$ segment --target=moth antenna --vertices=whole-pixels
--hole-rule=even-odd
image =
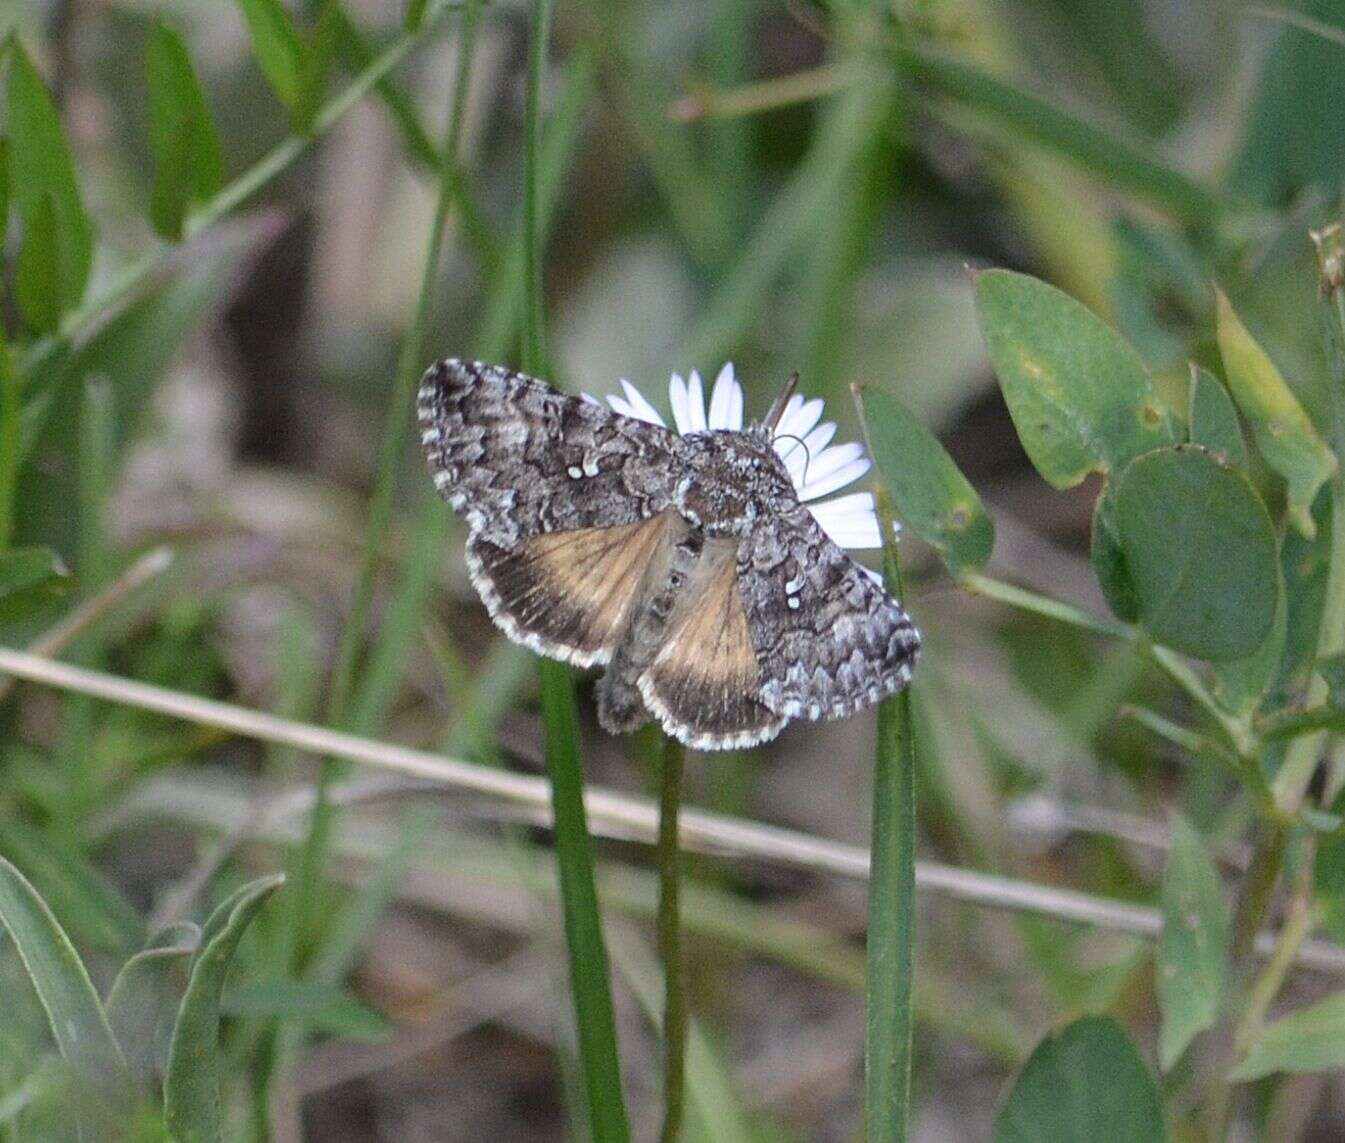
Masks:
[[[811,452],[803,438],[794,434],[779,434],[772,437],[773,441],[784,439],[795,441],[805,451],[805,467],[801,478],[800,483],[806,482],[808,469],[811,463]],[[780,453],[782,460],[789,454],[785,453]]]
[[[782,416],[786,405],[798,387],[799,379],[799,372],[793,371],[786,381],[782,390],[773,403],[763,423],[766,428],[773,434]]]

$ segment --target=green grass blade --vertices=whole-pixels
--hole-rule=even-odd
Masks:
[[[586,822],[572,680],[567,665],[544,660],[540,665],[543,717],[546,729],[546,759],[552,783],[554,826],[561,900],[568,951],[571,989],[577,1024],[592,1138],[600,1143],[630,1139],[621,1084],[608,965],[595,886],[593,846]]]
[[[547,766],[551,779],[556,852],[570,976],[591,1135],[597,1143],[630,1139],[622,1091],[609,972],[596,893],[593,845],[587,826],[572,679],[566,664],[542,660],[540,674]],[[542,290],[541,103],[552,7],[551,0],[533,0],[525,126],[523,234],[523,366],[529,371],[540,372],[545,364],[544,316]]]
[[[12,538],[15,520],[15,503],[19,471],[22,458],[22,387],[4,331],[0,328],[0,551],[7,549]],[[5,173],[0,169],[0,179]]]
[[[455,198],[453,170],[461,134],[477,24],[477,8],[473,5],[464,9],[461,36],[461,64],[452,94],[447,137],[441,155],[438,196],[427,246],[415,316],[402,344],[395,387],[389,399],[376,482],[370,504],[364,547],[353,599],[337,649],[326,713],[329,725],[345,724],[356,681],[356,664],[372,600],[375,574],[390,523],[397,472],[412,425],[412,403],[423,363],[422,359],[447,220]],[[330,759],[323,761],[319,774],[317,797],[301,866],[306,875],[296,887],[296,914],[302,931],[308,931],[316,911],[333,814],[326,791],[337,770]]]
[[[10,935],[46,1013],[55,1042],[64,1060],[75,1072],[87,1093],[100,1097],[94,1102],[108,1105],[100,1108],[82,1107],[80,1117],[83,1123],[129,1099],[131,1088],[125,1061],[115,1040],[103,1008],[84,965],[50,909],[18,869],[0,857],[0,922]]]
[[[1035,93],[998,78],[966,62],[925,47],[902,44],[895,49],[897,64],[926,87],[963,105],[995,127],[1003,130],[1014,143],[1027,142],[1049,149],[1104,180],[1111,189],[1141,198],[1185,221],[1208,224],[1223,212],[1224,203],[1214,192],[1154,158],[1144,144],[1127,140]]]
[[[915,905],[914,862],[915,834],[915,755],[909,692],[905,689],[880,704],[874,788],[868,926],[865,1067],[865,1119],[868,1143],[904,1143],[908,1136],[912,1035]],[[885,542],[884,569],[887,589],[900,599],[902,586],[899,563],[891,530],[891,516],[884,497],[879,504]]]
[[[165,1116],[173,1138],[181,1143],[216,1142],[222,1139],[219,1040],[220,1005],[227,973],[235,952],[247,928],[270,894],[283,884],[284,877],[277,875],[255,880],[228,899],[212,915],[202,932],[201,949],[194,963],[186,992],[175,1023],[164,1084]]]

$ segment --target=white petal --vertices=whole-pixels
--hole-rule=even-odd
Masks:
[[[857,480],[870,470],[871,464],[867,458],[862,455],[845,463],[822,477],[810,475],[806,483],[799,491],[800,500],[809,501],[837,490]]]
[[[864,455],[863,446],[856,441],[832,446],[812,453],[807,476],[807,483],[829,476],[835,470]]]
[[[670,377],[669,390],[669,397],[675,425],[680,435],[692,431],[689,410],[687,387],[685,382],[680,374],[675,373]]]
[[[820,419],[824,408],[824,403],[820,398],[805,402],[799,397],[795,397],[799,402],[796,406],[794,398],[789,403],[776,430],[777,434],[803,437],[810,432]]]
[[[735,379],[732,364],[726,364],[720,371],[715,381],[709,406],[708,427],[714,429],[741,430],[742,425],[742,395],[741,388]]]
[[[580,397],[587,403],[601,406],[602,402],[597,398],[586,392],[581,392]]]
[[[607,401],[612,410],[621,415],[635,418],[636,414],[634,410],[625,399],[610,393],[607,397]]]
[[[872,495],[864,491],[810,506],[810,511],[833,541],[842,547],[850,549],[880,549],[882,542],[881,531]]]
[[[743,386],[736,379],[736,375],[731,362],[726,364],[721,371],[720,377],[722,378],[726,375],[732,383],[731,391],[733,400],[730,408],[729,417],[731,427],[737,430],[742,430],[744,423],[744,414],[745,402]]]
[[[689,376],[688,391],[688,419],[691,432],[706,431],[707,425],[703,385],[698,371],[692,370]]]
[[[627,380],[623,378],[621,383],[633,415],[640,420],[663,426],[664,422],[661,416],[652,404]]]

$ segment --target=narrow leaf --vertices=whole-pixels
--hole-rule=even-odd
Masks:
[[[0,922],[10,935],[46,1013],[54,1040],[61,1054],[89,1091],[113,1106],[128,1103],[131,1091],[125,1063],[86,968],[47,905],[13,864],[0,857]]]
[[[151,194],[151,219],[157,232],[172,241],[181,240],[185,213],[191,204],[203,202],[219,190],[224,177],[218,139],[206,100],[182,37],[162,20],[151,31],[146,55],[150,145],[156,169]]]
[[[1237,1081],[1253,1080],[1276,1072],[1305,1073],[1345,1067],[1345,993],[1339,993],[1268,1025],[1254,1043],[1245,1058],[1232,1072],[1231,1078]]]
[[[1246,329],[1222,291],[1217,291],[1217,338],[1231,392],[1252,428],[1257,447],[1267,464],[1286,480],[1289,518],[1300,533],[1311,538],[1315,530],[1310,507],[1322,484],[1336,471],[1337,461],[1267,353]]]
[[[965,61],[911,42],[897,49],[898,62],[925,86],[959,102],[994,126],[1004,130],[1012,147],[1024,142],[1048,148],[1099,177],[1111,188],[1143,198],[1181,218],[1204,223],[1222,212],[1217,194],[1154,159],[1153,146],[1117,135],[1034,92],[997,77]]]
[[[392,1027],[387,1019],[356,999],[343,987],[319,981],[287,979],[283,980],[251,982],[227,989],[221,1002],[221,1013],[226,1016],[271,1019],[295,1019],[323,1033],[354,1038],[373,1039],[385,1036]]]
[[[342,16],[338,0],[323,0],[317,20],[301,49],[301,61],[298,79],[298,91],[293,110],[294,127],[297,133],[308,136],[325,93],[337,49]]]
[[[175,971],[181,970],[184,980],[188,961],[198,949],[201,933],[196,924],[182,923],[167,928],[154,936],[145,948],[128,959],[117,975],[107,995],[106,1004],[107,1017],[124,1056],[142,1090],[149,1091],[158,1070],[158,1046],[162,1031],[170,1026],[178,1005],[182,986],[173,981]]]
[[[18,258],[16,292],[25,317],[39,331],[53,330],[61,315],[81,302],[93,260],[93,228],[80,199],[72,156],[55,107],[38,72],[19,42],[11,39],[11,60],[8,86],[9,188],[23,228],[23,241]]]
[[[298,35],[289,15],[278,0],[237,0],[248,28],[254,55],[261,70],[283,104],[292,109],[296,106],[301,88],[302,50]]]
[[[1272,629],[1277,599],[1278,571],[1276,540],[1268,514],[1246,477],[1199,447],[1187,445],[1153,452],[1133,462],[1122,475],[1117,491],[1117,517],[1126,566],[1139,602],[1141,621],[1156,640],[1186,654],[1214,661],[1240,659],[1255,652]]]
[[[983,567],[990,555],[994,538],[994,526],[977,493],[932,432],[925,428],[900,401],[876,389],[856,390],[856,399],[872,455],[896,512],[919,536],[938,550],[952,575]]]
[[[0,622],[8,622],[39,610],[60,597],[69,588],[70,574],[57,553],[47,547],[25,546],[0,553]]]
[[[1223,997],[1228,916],[1218,872],[1193,827],[1178,813],[1171,819],[1171,843],[1162,891],[1163,928],[1156,962],[1158,998],[1162,1019],[1159,1049],[1160,1062],[1164,1072],[1172,1068],[1196,1034],[1215,1024]]]
[[[1100,318],[1066,294],[1028,275],[991,269],[976,278],[976,308],[987,347],[1011,415],[1028,456],[1044,479],[1059,489],[1076,485],[1092,472],[1117,471],[1137,455],[1176,441],[1172,420],[1156,398],[1149,376],[1136,352]]]
[[[1155,1143],[1166,1138],[1158,1089],[1129,1035],[1112,1017],[1086,1016],[1042,1040],[1020,1072],[994,1122],[993,1143]]]
[[[175,1023],[164,1084],[165,1117],[174,1139],[189,1143],[222,1140],[219,1040],[220,1003],[229,966],[245,931],[270,894],[283,884],[283,875],[259,879],[242,888],[214,911],[203,929],[201,949],[192,967],[190,980]]]

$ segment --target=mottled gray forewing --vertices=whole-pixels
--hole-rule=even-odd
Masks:
[[[825,534],[806,507],[800,504],[760,522],[740,547],[737,565],[738,583],[760,671],[760,701],[781,718],[843,718],[898,691],[909,681],[920,650],[919,634],[899,604]]]
[[[433,480],[441,493],[466,520],[473,535],[507,548],[535,534],[630,524],[653,517],[670,505],[673,435],[664,428],[615,413],[595,403],[561,393],[544,382],[502,367],[449,359],[432,366],[423,378],[417,402],[422,438]]]
[[[509,635],[541,652],[582,665],[606,662],[640,597],[646,572],[664,546],[673,477],[672,436],[666,429],[614,413],[594,403],[559,393],[544,382],[500,367],[450,360],[432,366],[423,379],[418,404],[422,440],[436,487],[468,524],[467,567],[492,616]]]

